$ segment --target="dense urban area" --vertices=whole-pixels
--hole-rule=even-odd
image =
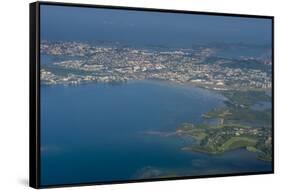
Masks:
[[[262,89],[271,88],[271,61],[267,59],[249,57],[229,58],[220,57],[215,55],[216,50],[216,46],[206,47],[202,46],[186,49],[180,48],[176,49],[164,48],[158,48],[150,49],[115,46],[104,46],[90,45],[85,43],[71,42],[53,42],[43,41],[41,44],[41,54],[51,55],[55,57],[65,57],[65,59],[58,60],[52,64],[41,64],[41,81],[45,84],[74,84],[94,82],[113,83],[125,82],[131,80],[140,80],[147,79],[164,80],[182,84],[189,83],[199,86],[216,90],[262,88]]]

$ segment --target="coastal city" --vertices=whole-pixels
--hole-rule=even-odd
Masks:
[[[126,47],[114,44],[108,45],[91,45],[86,43],[76,42],[53,42],[43,41],[41,44],[41,84],[46,85],[75,85],[91,83],[122,84],[129,81],[148,80],[157,80],[166,81],[177,84],[190,84],[197,87],[219,91],[219,93],[225,97],[224,106],[216,108],[205,113],[201,116],[205,120],[215,120],[219,122],[215,124],[203,124],[184,123],[171,133],[183,138],[192,136],[196,141],[195,145],[182,147],[182,150],[194,151],[203,153],[214,154],[220,154],[233,149],[243,148],[251,152],[255,152],[260,160],[267,161],[272,161],[271,106],[258,110],[252,108],[257,105],[260,106],[265,102],[271,105],[270,91],[272,86],[272,68],[271,57],[267,55],[252,57],[239,56],[229,57],[225,57],[221,56],[217,53],[220,45],[196,46],[192,48],[170,48],[160,47],[146,48]],[[222,49],[242,49],[246,51],[248,45],[238,44],[224,44]],[[46,55],[50,60],[44,60]],[[256,46],[250,46],[251,50]],[[162,134],[157,132],[154,134]]]
[[[56,42],[42,41],[41,46],[41,55],[45,55],[52,56],[54,61],[50,63],[41,63],[41,83],[48,85],[62,84],[67,85],[76,85],[82,83],[121,83],[132,80],[161,80],[168,81],[180,84],[190,84],[201,87],[216,90],[255,89],[267,89],[271,88],[272,81],[271,66],[271,59],[265,59],[254,57],[243,57],[227,58],[216,55],[217,46],[200,46],[192,48],[146,48],[126,47],[118,45],[94,45],[78,42]]]
[[[36,37],[36,62],[30,64],[35,80],[30,82],[36,87],[34,91],[39,114],[35,115],[40,125],[40,184],[44,186],[65,184],[134,181],[142,181],[253,174],[274,172],[274,58],[273,19],[269,16],[262,16],[198,13],[175,11],[140,10],[99,7],[53,6],[40,5],[40,35]]]

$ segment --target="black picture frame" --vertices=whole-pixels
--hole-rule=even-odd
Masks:
[[[274,174],[274,16],[269,16],[227,13],[207,12],[180,10],[174,10],[150,8],[129,7],[121,6],[98,5],[84,4],[70,3],[48,2],[35,2],[29,4],[29,32],[30,46],[29,53],[30,64],[29,97],[29,172],[29,183],[30,187],[37,188],[65,187],[72,186],[80,186],[89,185],[126,183],[145,182],[173,180],[191,179],[198,178],[210,178],[216,177],[239,176],[265,174]],[[111,181],[102,182],[104,181],[89,183],[78,183],[58,185],[52,185],[44,186],[40,185],[40,5],[47,5],[71,7],[103,8],[106,9],[131,10],[138,11],[145,11],[169,13],[176,13],[187,14],[204,15],[227,16],[235,17],[258,18],[263,18],[270,19],[272,23],[272,94],[272,170],[268,172],[251,172],[228,174],[207,175],[197,176],[157,178],[134,180]]]

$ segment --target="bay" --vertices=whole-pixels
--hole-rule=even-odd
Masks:
[[[255,154],[242,150],[238,150],[214,156],[205,154],[185,151],[180,150],[188,142],[184,139],[174,136],[150,135],[146,133],[155,131],[165,133],[173,132],[183,122],[199,123],[203,121],[202,114],[218,106],[223,105],[224,97],[213,92],[190,86],[182,86],[156,81],[134,81],[120,85],[98,84],[90,84],[74,86],[65,86],[61,85],[51,86],[41,86],[41,185],[99,182],[139,179],[170,176],[191,176],[211,174],[236,173],[271,170],[271,163],[257,160]]]

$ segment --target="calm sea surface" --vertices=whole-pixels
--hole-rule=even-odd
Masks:
[[[267,44],[271,45],[271,19],[222,16],[217,16],[190,14],[164,13],[157,12],[133,11],[93,8],[54,6],[42,5],[40,11],[41,18],[40,23],[40,35],[43,40],[60,41],[66,41],[111,42],[119,42],[122,44],[137,46],[153,46],[180,47],[187,48],[195,44],[204,44],[214,42],[241,43],[239,42],[254,44]]]
[[[181,139],[175,136],[151,135],[151,133],[160,132],[164,134],[175,131],[177,126],[184,122],[201,123],[201,114],[223,104],[224,97],[209,91],[188,86],[184,87],[153,81],[136,81],[125,84],[112,86],[107,84],[91,84],[75,86],[41,86],[41,185],[77,183],[83,183],[99,181],[125,180],[166,176],[182,176],[227,173],[258,171],[271,171],[271,163],[261,161],[256,159],[254,154],[243,150],[238,150],[215,156],[204,154],[184,151],[180,149],[185,145],[191,142],[187,139]]]

